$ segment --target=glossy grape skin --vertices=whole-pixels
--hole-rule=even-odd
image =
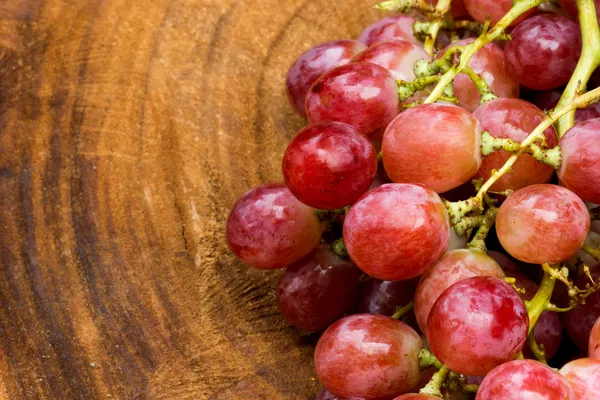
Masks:
[[[564,325],[568,335],[578,348],[585,351],[588,350],[591,333],[594,323],[600,316],[600,290],[587,297],[584,304],[579,304],[573,309],[564,314]],[[575,285],[583,290],[590,282],[587,276],[583,275],[574,280]],[[600,264],[590,268],[590,274],[595,281],[600,279]]]
[[[293,109],[302,117],[306,118],[305,103],[306,96],[313,83],[324,73],[334,68],[348,63],[358,54],[367,48],[365,45],[357,41],[351,40],[338,40],[320,44],[311,48],[297,58],[288,71],[286,78],[286,92],[290,103]]]
[[[560,183],[571,190],[585,201],[596,203],[600,203],[600,118],[578,123],[568,130],[560,141],[563,161],[558,172]]]
[[[352,206],[346,216],[343,228],[343,238],[350,257],[359,268],[369,275],[381,280],[406,280],[420,275],[444,254],[448,246],[450,225],[444,205],[436,193],[422,186],[409,184],[385,184],[369,191]]]
[[[340,123],[320,123],[303,128],[290,142],[283,158],[282,166],[285,183],[296,198],[307,205],[319,209],[337,209],[351,204],[368,190],[377,172],[377,155],[374,147],[367,138],[352,126]]]
[[[429,345],[434,355],[451,370],[462,374],[482,376],[501,364],[514,359],[521,350],[526,341],[529,323],[526,307],[516,291],[502,279],[491,277],[472,277],[458,282],[446,289],[433,305],[428,318],[427,329],[427,337]]]
[[[508,138],[520,143],[542,122],[545,117],[544,113],[534,105],[521,99],[498,98],[479,107],[473,114],[481,124],[483,130],[488,131],[491,136],[501,138]],[[492,187],[492,191],[502,191],[508,189],[516,190],[529,185],[548,182],[554,173],[554,168],[538,161],[528,154],[522,154],[512,166],[511,171],[502,176]],[[485,181],[490,177],[494,169],[499,170],[513,153],[502,150],[498,150],[484,157],[480,168],[474,177],[481,178]],[[554,148],[558,142],[557,133],[552,125],[544,131],[548,148]]]
[[[314,249],[319,243],[322,231],[322,226],[314,210],[298,201],[284,184],[273,183],[258,186],[252,189],[239,198],[232,208],[227,222],[226,233],[227,242],[232,252],[244,263],[258,269],[278,269],[301,259]]]
[[[418,383],[420,374],[418,358],[418,354],[422,346],[422,342],[418,334],[411,328],[401,322],[385,316],[368,314],[360,314],[346,317],[330,326],[322,335],[315,350],[315,368],[318,378],[326,389],[339,396],[364,398],[368,400],[393,397],[407,392]]]
[[[351,398],[345,397],[339,397],[333,394],[325,389],[323,389],[316,395],[318,396],[314,399],[317,400],[365,400],[363,399],[352,397]]]
[[[526,399],[545,400],[583,400],[576,398],[566,379],[550,368],[535,360],[515,360],[500,365],[487,374],[480,386],[476,396],[476,400],[522,400]]]
[[[575,396],[574,398],[578,400],[597,400],[600,395],[600,360],[589,358],[582,358],[570,362],[563,366],[559,372],[566,378],[574,392]]]
[[[588,357],[595,359],[600,359],[600,318],[598,318],[594,324],[591,331],[590,336],[588,348]]]
[[[377,21],[365,28],[357,40],[369,47],[379,42],[394,39],[402,39],[417,44],[422,44],[419,40],[414,37],[413,32],[413,26],[415,19],[410,16],[401,14],[399,15],[389,16]]]
[[[303,259],[288,266],[278,279],[277,296],[277,303],[281,312],[288,322],[301,330],[314,332],[323,330],[336,320],[343,316],[355,302],[360,272],[351,262],[341,258],[331,251],[330,246],[326,245],[321,245]]]
[[[343,122],[351,125],[367,136],[373,135],[386,126],[398,113],[398,86],[389,71],[379,65],[368,63],[351,63],[331,70],[320,77],[310,89],[306,97],[306,110],[309,122],[313,124],[321,122]]]
[[[438,193],[446,192],[470,180],[480,167],[482,159],[480,148],[481,127],[477,120],[467,111],[457,106],[445,104],[427,104],[412,107],[399,114],[388,126],[384,134],[382,145],[382,156],[386,172],[392,181],[397,182],[423,184]]]
[[[488,16],[490,17],[491,22],[490,26],[494,26],[512,7],[513,4],[511,0],[464,0],[465,7],[470,15],[477,21],[481,23],[485,23]],[[525,12],[510,25],[513,26],[519,23],[527,18],[535,12],[535,8]]]
[[[532,17],[521,23],[511,33],[512,40],[507,42],[504,51],[508,70],[520,84],[528,88],[538,90],[546,90],[555,88],[568,82],[574,70],[580,55],[582,46],[580,30],[577,24],[565,17],[551,14],[545,14]]]
[[[359,286],[358,296],[359,300],[356,312],[361,313],[377,314],[391,316],[396,312],[397,307],[403,306],[409,303],[413,299],[416,287],[416,280],[396,281],[384,281],[376,279],[370,279],[362,282]]]
[[[504,51],[494,43],[490,43],[474,54],[468,64],[476,73],[483,77],[488,84],[495,95],[502,98],[517,98],[519,95],[519,85],[506,69]],[[461,73],[456,76],[453,81],[453,88],[455,96],[458,98],[460,106],[471,112],[475,111],[479,106],[480,98],[480,94],[472,80],[468,75]],[[467,38],[454,42],[446,48],[458,46],[466,46],[473,42],[475,38]],[[446,49],[438,52],[438,57],[442,57]]]
[[[432,57],[421,47],[408,41],[396,39],[377,43],[373,45],[356,56],[353,60],[355,62],[367,62],[379,65],[388,70],[394,79],[412,82],[415,78],[413,67],[416,62],[420,60],[425,60],[430,61]]]
[[[496,230],[500,243],[509,254],[519,260],[529,263],[539,264],[548,263],[557,263],[565,260],[579,249],[584,242],[590,227],[590,221],[589,214],[584,202],[572,192],[565,188],[559,186],[546,184],[538,184],[529,186],[515,191],[500,207],[496,220]]]
[[[490,257],[485,253],[481,251],[473,249],[460,249],[447,252],[430,268],[423,274],[417,287],[414,299],[414,308],[417,321],[422,332],[427,334],[427,324],[430,311],[436,301],[444,291],[455,283],[465,279],[477,276],[490,276],[503,278],[504,274],[499,265]]]

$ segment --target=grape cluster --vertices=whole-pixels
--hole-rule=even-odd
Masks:
[[[277,305],[287,321],[302,331],[322,333],[315,350],[315,371],[323,387],[316,400],[539,399],[600,399],[600,206],[600,107],[593,104],[600,96],[593,70],[600,65],[600,33],[593,0],[560,1],[561,7],[540,7],[544,0],[424,0],[389,0],[378,7],[400,12],[369,25],[356,40],[338,40],[317,45],[299,56],[287,73],[286,88],[291,107],[309,123],[292,138],[282,159],[283,183],[267,183],[251,189],[232,206],[225,231],[230,250],[244,263],[259,270],[282,269],[276,292]]]

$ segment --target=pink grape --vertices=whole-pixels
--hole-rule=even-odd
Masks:
[[[473,249],[460,249],[447,252],[430,268],[423,274],[418,284],[414,298],[414,308],[418,323],[423,333],[427,334],[427,322],[431,309],[436,301],[444,291],[455,283],[465,279],[477,276],[490,276],[503,278],[504,274],[500,267],[492,258],[482,251]]]
[[[566,378],[573,390],[575,395],[574,398],[578,400],[595,400],[599,398],[600,390],[600,360],[588,358],[582,358],[569,362],[560,369],[560,373]]]
[[[511,0],[464,0],[465,7],[471,16],[477,21],[484,24],[488,15],[491,21],[491,26],[494,26],[512,7],[513,3]],[[535,8],[524,13],[511,24],[511,27],[519,23],[527,18],[535,12]]]
[[[519,96],[519,85],[506,69],[504,51],[500,47],[493,43],[489,43],[473,55],[468,65],[487,82],[490,88],[495,95],[502,98],[515,98]],[[458,98],[460,106],[471,112],[475,111],[479,106],[480,98],[480,94],[472,80],[468,75],[461,73],[456,76],[453,82],[454,95]],[[446,48],[458,46],[467,46],[475,40],[474,38],[468,38],[454,42]],[[445,49],[438,53],[438,57],[444,56]]]
[[[564,314],[564,322],[567,333],[573,342],[582,350],[588,350],[591,333],[594,323],[600,316],[600,291],[596,291],[585,299],[585,303],[579,305]],[[586,275],[582,275],[573,281],[578,288],[583,289],[591,282]],[[590,268],[590,274],[595,282],[600,278],[600,264]]]
[[[311,48],[297,58],[288,71],[286,79],[286,89],[289,101],[294,110],[301,116],[306,118],[305,103],[306,96],[313,83],[324,73],[336,67],[349,63],[351,59],[366,48],[365,44],[352,40],[338,40],[320,44]]]
[[[356,295],[360,272],[351,262],[341,258],[331,251],[330,246],[320,246],[301,260],[288,266],[279,278],[277,293],[277,303],[281,312],[288,322],[300,329],[307,331],[320,331],[326,328],[332,323],[344,315],[354,303]]]
[[[508,138],[520,143],[542,122],[545,117],[544,113],[532,104],[520,99],[499,98],[482,105],[472,114],[481,123],[482,129],[488,131],[491,136],[501,138]],[[490,188],[495,191],[502,191],[508,189],[516,190],[529,185],[548,182],[554,173],[554,167],[542,163],[527,154],[522,154],[517,160],[512,167],[510,172],[504,175]],[[499,170],[512,154],[503,150],[494,152],[483,158],[482,164],[475,177],[481,178],[485,181],[490,177],[494,169]],[[558,141],[556,130],[551,126],[544,131],[548,148],[554,148]]]
[[[358,41],[363,43],[369,47],[379,42],[394,39],[402,39],[417,44],[422,43],[413,36],[413,25],[415,21],[413,17],[401,14],[398,15],[386,17],[372,24],[365,28],[358,39]]]
[[[600,203],[600,118],[578,123],[568,130],[559,143],[562,151],[562,163],[558,172],[558,176],[561,184],[571,190],[585,201],[596,203]]]
[[[312,207],[322,209],[337,209],[351,204],[368,190],[377,172],[377,155],[374,147],[367,138],[352,126],[340,123],[320,123],[303,128],[290,142],[283,158],[282,166],[285,183],[293,194],[302,202]]]
[[[573,391],[564,377],[547,366],[539,362],[531,360],[515,360],[500,365],[487,374],[480,386],[476,396],[476,400],[521,400],[525,399],[546,400],[584,400],[575,397]]]
[[[462,108],[446,104],[427,104],[412,107],[399,114],[388,126],[384,134],[382,146],[382,156],[387,175],[395,182],[422,184],[439,193],[451,190],[470,180],[480,167],[482,159],[480,147],[481,125],[471,114]]]
[[[263,184],[252,189],[238,199],[230,212],[227,223],[226,234],[228,244],[233,253],[245,264],[260,269],[278,269],[301,259],[317,246],[321,238],[322,228],[314,210],[298,201],[284,184]]]
[[[600,318],[598,318],[592,328],[590,333],[590,337],[588,349],[588,357],[596,359],[600,359]]]
[[[416,280],[396,281],[383,281],[376,279],[370,279],[361,283],[359,287],[359,302],[357,308],[357,313],[364,313],[377,314],[391,316],[396,312],[396,308],[407,304],[413,299],[416,287]]]
[[[381,315],[361,314],[343,318],[328,328],[320,338],[315,351],[315,367],[318,378],[326,389],[338,396],[347,397],[359,397],[367,399],[377,399],[394,397],[407,392],[418,383],[420,374],[418,358],[418,354],[422,346],[421,338],[413,329],[399,321]]]
[[[351,207],[345,219],[343,230],[343,238],[350,257],[359,268],[369,275],[382,280],[406,280],[420,275],[444,254],[448,246],[450,225],[444,205],[436,193],[422,186],[410,184],[384,184],[368,192]]]
[[[504,49],[507,67],[509,71],[521,85],[531,89],[540,90],[546,90],[555,88],[568,82],[574,70],[580,55],[582,46],[580,30],[576,23],[565,17],[552,14],[544,14],[532,17],[518,25],[511,33],[512,40],[508,41]]]
[[[388,70],[395,80],[401,80],[411,82],[415,79],[413,68],[414,64],[420,60],[425,60],[429,61],[431,58],[427,52],[421,47],[413,43],[403,40],[396,39],[377,43],[373,45],[356,56],[353,60],[355,62],[367,62],[379,65]]]
[[[539,264],[548,263],[557,263],[567,259],[581,247],[585,240],[590,227],[590,221],[589,214],[584,202],[571,191],[560,186],[545,184],[537,184],[520,189],[513,193],[500,207],[496,220],[496,231],[500,242],[504,249],[512,256],[524,262]]]
[[[527,311],[523,302],[516,291],[500,278],[478,276],[459,281],[444,291],[431,308],[427,325],[427,337],[429,345],[434,355],[451,370],[462,374],[482,376],[501,364],[514,359],[521,350],[526,341],[529,323]]]
[[[385,128],[390,121],[398,114],[398,87],[390,72],[378,65],[369,63],[351,63],[331,70],[320,77],[309,90],[306,99],[306,110],[308,119],[311,124],[322,122],[342,122],[352,125],[362,133],[368,136],[374,135],[378,130]]]

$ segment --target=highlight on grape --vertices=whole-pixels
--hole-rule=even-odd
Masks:
[[[600,70],[600,6],[593,0],[561,0],[557,3],[540,0],[386,0],[375,7],[388,13],[356,37],[316,44],[298,57],[288,71],[285,85],[291,108],[308,123],[291,139],[282,159],[283,183],[265,183],[244,193],[233,206],[225,227],[229,249],[245,264],[255,269],[281,270],[275,296],[278,308],[287,322],[302,331],[321,334],[314,354],[315,374],[322,386],[316,400],[424,400],[438,399],[515,400],[519,399],[576,400],[600,399],[600,104]]]

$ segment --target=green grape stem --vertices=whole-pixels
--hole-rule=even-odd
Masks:
[[[414,309],[414,303],[415,302],[411,301],[410,302],[403,306],[399,307],[397,307],[396,312],[390,317],[394,319],[398,319],[398,320],[402,318]]]
[[[468,243],[467,247],[473,249],[478,249],[485,252],[487,249],[485,244],[485,240],[489,232],[495,221],[496,216],[498,212],[498,207],[492,207],[487,209],[483,216],[483,220],[481,224],[475,234],[472,240]]]
[[[538,345],[536,341],[535,340],[534,332],[532,331],[528,336],[527,340],[529,348],[530,348],[534,356],[538,361],[543,363],[547,365],[546,354],[543,348],[543,345]]]
[[[423,370],[432,367],[439,369],[443,368],[443,364],[431,353],[431,351],[425,348],[422,348],[419,353],[418,357],[420,370]]]
[[[419,391],[420,394],[426,394],[439,397],[441,398],[442,396],[440,389],[442,385],[445,381],[450,371],[446,366],[442,366],[433,376],[426,386]]]
[[[433,52],[436,39],[439,32],[444,23],[444,19],[446,15],[450,9],[451,4],[451,0],[438,0],[435,11],[438,17],[430,24],[428,31],[427,37],[424,44],[424,49],[429,55],[433,56]]]
[[[493,93],[486,80],[478,74],[470,67],[467,65],[463,70],[464,73],[468,75],[475,85],[476,88],[480,94],[480,105],[484,104],[497,98],[497,96]]]
[[[551,272],[551,268],[557,272],[555,267],[545,264],[544,263],[544,275],[541,283],[534,297],[529,301],[525,302],[527,309],[530,322],[529,325],[529,334],[533,331],[542,312],[546,311],[552,295],[555,286],[556,278]]]

